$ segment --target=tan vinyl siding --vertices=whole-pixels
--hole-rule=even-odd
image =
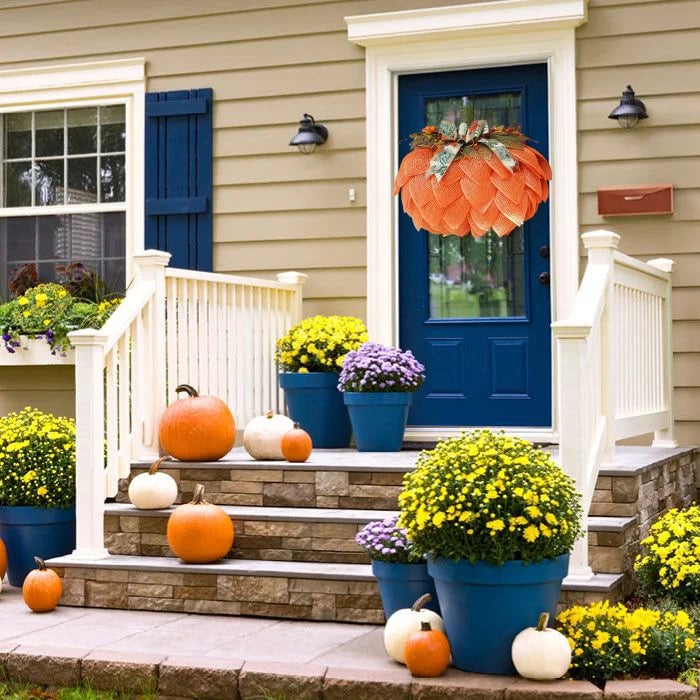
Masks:
[[[673,306],[675,410],[679,439],[683,444],[700,443],[700,128],[697,115],[700,104],[700,4],[699,0],[671,0],[628,3],[620,0],[590,0],[588,23],[577,31],[577,78],[578,84],[580,221],[584,230],[607,227],[622,235],[621,250],[644,260],[668,256],[678,263],[673,277],[674,291]],[[673,216],[605,218],[597,216],[597,188],[659,182],[674,183],[675,209]],[[624,131],[606,117],[629,82],[646,105],[650,118],[632,130]]]

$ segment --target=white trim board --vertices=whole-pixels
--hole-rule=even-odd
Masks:
[[[127,148],[126,157],[127,179],[126,206],[127,210],[126,233],[127,240],[126,259],[127,285],[132,273],[132,256],[144,250],[144,169],[145,147],[144,141],[145,123],[145,58],[133,58],[129,59],[26,68],[0,71],[0,112],[39,110],[95,104],[124,103],[126,108]]]
[[[586,21],[587,0],[502,0],[455,6],[347,17],[349,40],[366,47],[367,231],[367,318],[370,335],[376,342],[398,345],[398,201],[392,194],[392,185],[398,165],[397,100],[399,74],[537,63],[548,63],[550,159],[553,171],[550,200],[552,322],[565,317],[573,303],[578,287],[578,214],[575,28]],[[552,436],[558,425],[555,385],[556,360],[552,345]]]

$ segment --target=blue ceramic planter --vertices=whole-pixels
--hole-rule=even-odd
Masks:
[[[67,509],[55,508],[48,509],[26,506],[0,506],[0,536],[6,545],[8,558],[8,579],[12,586],[21,587],[27,574],[35,567],[34,556],[46,559],[71,553],[75,547],[75,506]]]
[[[280,387],[284,390],[287,407],[290,418],[299,424],[311,437],[314,448],[343,448],[349,446],[352,433],[352,429],[346,408],[343,402],[343,395],[337,389],[339,377],[337,373],[312,372],[304,374],[290,373],[279,373]]]
[[[463,671],[513,676],[516,672],[511,659],[511,648],[514,637],[523,629],[535,625],[540,612],[549,612],[554,619],[562,581],[568,570],[568,553],[552,560],[526,564],[520,561],[510,561],[501,566],[443,559],[428,559],[428,570],[435,582],[455,666]]]
[[[343,395],[350,417],[358,451],[396,452],[400,450],[413,394],[409,392],[345,392]]]
[[[387,619],[397,610],[411,607],[417,599],[426,593],[431,593],[432,600],[424,606],[440,614],[440,609],[434,582],[428,572],[426,563],[396,563],[376,561],[372,560],[372,571],[378,582],[384,612]]]

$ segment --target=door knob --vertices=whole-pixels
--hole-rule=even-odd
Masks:
[[[545,285],[549,285],[550,283],[550,273],[546,271],[544,271],[539,274],[538,278],[541,284]]]

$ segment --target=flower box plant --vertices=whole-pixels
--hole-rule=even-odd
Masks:
[[[428,557],[428,570],[434,578],[456,666],[464,670],[491,673],[514,673],[509,651],[514,637],[544,610],[554,615],[562,581],[568,568],[568,555],[581,531],[582,502],[572,479],[553,461],[550,455],[524,440],[484,429],[439,442],[434,449],[420,453],[415,470],[406,474],[399,502],[402,511],[399,524],[405,527],[418,552]]]
[[[333,448],[349,446],[352,431],[350,421],[341,396],[337,389],[339,371],[348,352],[354,350],[367,340],[367,330],[362,320],[352,317],[319,315],[305,319],[293,327],[277,341],[276,358],[280,372],[279,378],[281,387],[284,391],[290,417],[309,433],[316,448]]]
[[[70,553],[75,545],[75,420],[54,416],[28,407],[17,413],[11,413],[0,419],[0,535],[8,548],[8,572],[11,585],[21,586],[25,576],[34,566],[33,556],[48,558]]]
[[[372,571],[378,582],[384,610],[387,619],[399,609],[410,608],[413,602],[425,594],[430,593],[431,599],[424,607],[440,612],[433,580],[428,573],[424,557],[417,553],[405,530],[397,525],[398,516],[394,515],[379,521],[373,521],[369,523],[357,533],[355,541],[365,551],[372,561]]]
[[[414,356],[410,350],[405,351],[369,341],[356,350],[348,353],[344,361],[338,385],[348,409],[358,449],[362,451],[400,451],[413,393],[423,385],[425,368]]]

